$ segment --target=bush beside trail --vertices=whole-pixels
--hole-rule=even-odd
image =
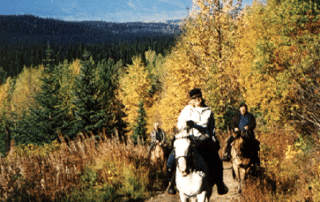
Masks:
[[[12,149],[7,157],[0,160],[0,184],[1,182],[0,197],[0,201],[58,201],[62,200],[67,201],[112,201],[127,200],[131,199],[140,200],[154,195],[157,190],[164,190],[164,185],[160,179],[161,175],[156,169],[152,169],[147,158],[147,146],[130,143],[126,144],[121,142],[117,138],[109,139],[102,135],[100,141],[96,141],[95,136],[78,138],[72,142],[60,135],[60,145],[56,140],[54,143],[40,147],[31,145],[24,146],[20,145]]]

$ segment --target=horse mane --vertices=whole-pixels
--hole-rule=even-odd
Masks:
[[[189,133],[188,135],[187,130],[183,130],[179,131],[179,132],[176,136],[175,134],[176,139],[184,138],[189,136]]]

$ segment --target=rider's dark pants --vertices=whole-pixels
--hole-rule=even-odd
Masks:
[[[197,149],[202,157],[203,157],[205,161],[208,165],[211,182],[222,183],[223,183],[223,166],[222,162],[218,153],[217,146],[213,141],[208,141],[203,145],[199,146]]]
[[[176,167],[175,162],[175,154],[174,150],[172,150],[168,158],[167,163],[167,170],[168,172],[172,172],[175,168]]]

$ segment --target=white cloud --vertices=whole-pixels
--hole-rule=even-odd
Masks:
[[[136,7],[132,1],[133,0],[129,0],[128,4],[131,8],[135,9],[135,7]]]
[[[109,13],[103,16],[102,19],[114,19],[115,22],[125,22],[144,21],[144,22],[151,21],[161,21],[168,20],[181,19],[185,18],[187,13],[185,9],[181,9],[173,12],[167,11],[156,12],[144,13],[138,13],[134,11],[122,11],[114,13]]]
[[[60,4],[61,8],[62,11],[66,13],[73,13],[74,11],[74,9],[78,8],[77,3],[75,2],[70,3],[72,4]]]
[[[180,8],[185,9],[186,7],[184,4],[179,1],[171,0],[159,0],[157,1],[164,2],[170,4],[176,5]]]
[[[71,8],[62,8],[62,11],[66,13],[72,13],[70,9]]]
[[[77,3],[75,2],[71,3],[73,4],[69,4],[72,8],[76,8],[77,7]]]

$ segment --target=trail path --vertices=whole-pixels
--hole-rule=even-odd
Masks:
[[[237,192],[237,182],[233,180],[232,174],[231,163],[225,162],[223,162],[224,172],[224,181],[229,190],[229,192],[225,195],[218,195],[216,186],[213,187],[213,193],[209,201],[212,202],[239,202],[240,200],[240,196]],[[180,202],[179,196],[178,192],[176,195],[171,195],[167,193],[163,193],[151,198],[146,200],[145,202]]]

